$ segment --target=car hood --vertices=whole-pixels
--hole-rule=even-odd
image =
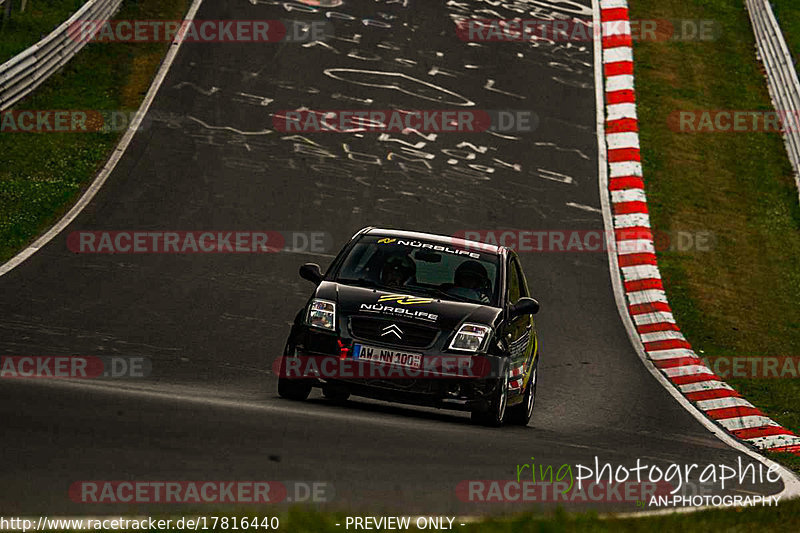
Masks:
[[[495,326],[502,309],[482,304],[448,300],[417,294],[387,291],[341,284],[325,281],[318,286],[315,297],[337,302],[337,312],[343,316],[361,315],[412,321],[422,324],[435,325],[444,330],[453,330],[466,321]]]

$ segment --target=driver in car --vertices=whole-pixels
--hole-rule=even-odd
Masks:
[[[387,286],[396,286],[400,287],[406,285],[408,282],[413,280],[416,274],[416,266],[413,260],[407,255],[395,255],[389,257],[385,262],[381,270],[381,282]]]
[[[478,262],[469,260],[464,262],[457,267],[454,276],[454,286],[450,292],[462,296],[466,298],[484,303],[490,303],[489,295],[490,283],[485,267]]]

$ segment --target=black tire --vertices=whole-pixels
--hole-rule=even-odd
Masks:
[[[500,370],[500,374],[494,391],[488,403],[488,407],[486,410],[472,411],[471,418],[474,423],[490,427],[499,427],[504,423],[507,414],[508,382],[508,371],[509,367],[508,360],[504,360]]]
[[[535,406],[536,387],[538,382],[538,356],[531,374],[531,377],[524,392],[523,401],[519,404],[509,408],[508,409],[507,419],[510,424],[526,426],[530,420]]]
[[[323,387],[323,394],[325,398],[333,402],[338,403],[342,403],[348,400],[350,396],[350,392],[344,386],[338,385],[332,385],[328,384]]]
[[[313,386],[305,380],[279,378],[278,385],[278,394],[283,398],[298,401],[302,401],[307,399]]]
[[[278,393],[280,397],[287,399],[298,401],[303,401],[307,399],[312,389],[312,384],[309,380],[303,379],[284,378],[279,376],[278,381]],[[281,361],[281,368],[280,375],[285,375],[285,366],[286,354]]]

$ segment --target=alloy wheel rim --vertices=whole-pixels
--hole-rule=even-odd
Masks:
[[[537,369],[534,369],[531,378],[531,382],[529,386],[528,402],[527,411],[529,416],[531,415],[533,410],[535,399],[535,393],[537,373]]]
[[[508,387],[508,373],[506,372],[504,377],[503,384],[501,391],[500,403],[498,411],[498,419],[502,421],[503,420],[506,408]]]

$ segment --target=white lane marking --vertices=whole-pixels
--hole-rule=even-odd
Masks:
[[[706,411],[717,409],[733,407],[754,407],[752,404],[743,398],[734,396],[728,397],[719,398],[697,401],[696,404],[699,409]]]
[[[779,435],[772,435],[747,439],[746,440],[755,446],[761,449],[769,448],[773,448],[781,446],[800,445],[800,437],[786,434],[781,434]]]
[[[638,266],[622,267],[622,271],[625,279],[625,281],[634,281],[646,279],[661,279],[660,272],[657,266],[653,265],[636,265]]]
[[[621,103],[619,104],[612,104],[607,106],[607,120],[610,121],[623,119],[627,118],[636,119],[638,120],[636,104],[632,103]]]
[[[663,331],[659,331],[647,333],[640,334],[641,340],[645,343],[676,339],[685,341],[686,340],[684,336],[680,331],[670,330]],[[651,352],[651,355],[655,352]]]
[[[636,305],[646,303],[661,302],[668,303],[665,292],[663,290],[655,289],[649,289],[647,290],[627,292],[627,294],[630,305]]]
[[[625,61],[629,62],[633,62],[632,48],[627,46],[623,46],[621,47],[617,47],[604,50],[603,55],[603,61],[605,64]]]
[[[756,428],[766,426],[779,426],[779,424],[768,417],[755,415],[749,415],[751,416],[724,418],[716,420],[717,422],[730,431],[734,430]]]
[[[649,215],[646,213],[632,213],[630,214],[614,215],[614,223],[616,228],[641,227],[650,227]]]
[[[37,239],[29,246],[10,259],[0,267],[0,276],[4,275],[23,262],[44,246],[68,226],[91,201],[103,185],[121,158],[127,148],[149,109],[171,66],[183,42],[183,35],[178,32],[165,57],[142,103],[136,113],[127,130],[113,151],[109,159],[84,194],[61,219],[44,234]],[[184,20],[189,21],[193,19],[203,0],[193,0]]]
[[[611,191],[611,197],[612,203],[631,202],[635,201],[640,202],[646,202],[647,200],[645,192],[643,189],[636,188],[632,189],[627,189]]]
[[[606,36],[627,35],[631,35],[631,25],[629,20],[616,20],[612,21],[602,22],[602,34]]]
[[[630,239],[626,240],[619,240],[617,243],[619,255],[624,255],[644,253],[655,253],[655,249],[653,241],[646,239]]]
[[[702,375],[713,375],[712,371],[704,365],[684,365],[680,366],[662,369],[668,377],[676,377]]]
[[[727,433],[709,419],[686,398],[655,366],[648,358],[641,340],[629,313],[622,284],[616,251],[616,240],[608,239],[607,251],[609,262],[609,272],[618,312],[633,347],[644,366],[675,400],[711,433],[730,447],[758,461],[780,474],[785,487],[777,496],[788,499],[800,496],[800,479],[785,467],[757,453]],[[602,62],[602,40],[598,32],[594,32],[594,62],[597,140],[598,144],[598,182],[605,230],[607,235],[613,234],[614,228],[611,223],[621,218],[612,216],[608,191],[608,168],[605,132],[604,101],[604,86]],[[627,7],[627,0],[602,0],[604,8]],[[600,9],[598,0],[592,0],[594,27],[600,23]],[[687,507],[676,509],[663,510],[663,513],[691,512],[699,509]]]
[[[673,359],[689,357],[696,357],[696,354],[692,350],[684,348],[676,348],[678,349],[658,350],[650,351],[648,352],[651,359],[655,361],[659,361]]]
[[[628,162],[615,162],[609,164],[610,170],[609,176],[612,178],[616,177],[633,176],[641,177],[643,175],[642,171],[641,162],[630,161]]]
[[[608,82],[606,85],[606,92],[613,92],[621,90],[632,90],[634,87],[634,76],[625,74],[627,75],[619,75],[608,78]]]
[[[607,135],[608,149],[635,148],[640,148],[640,143],[638,134],[635,132],[620,132],[618,133],[612,133]]]
[[[637,314],[633,315],[633,319],[636,325],[647,325],[665,322],[674,324],[676,322],[672,313],[664,311],[657,311],[659,312]]]
[[[724,389],[732,391],[734,390],[731,386],[724,382],[716,380],[711,380],[688,384],[679,385],[680,390],[685,394],[704,391]]]

